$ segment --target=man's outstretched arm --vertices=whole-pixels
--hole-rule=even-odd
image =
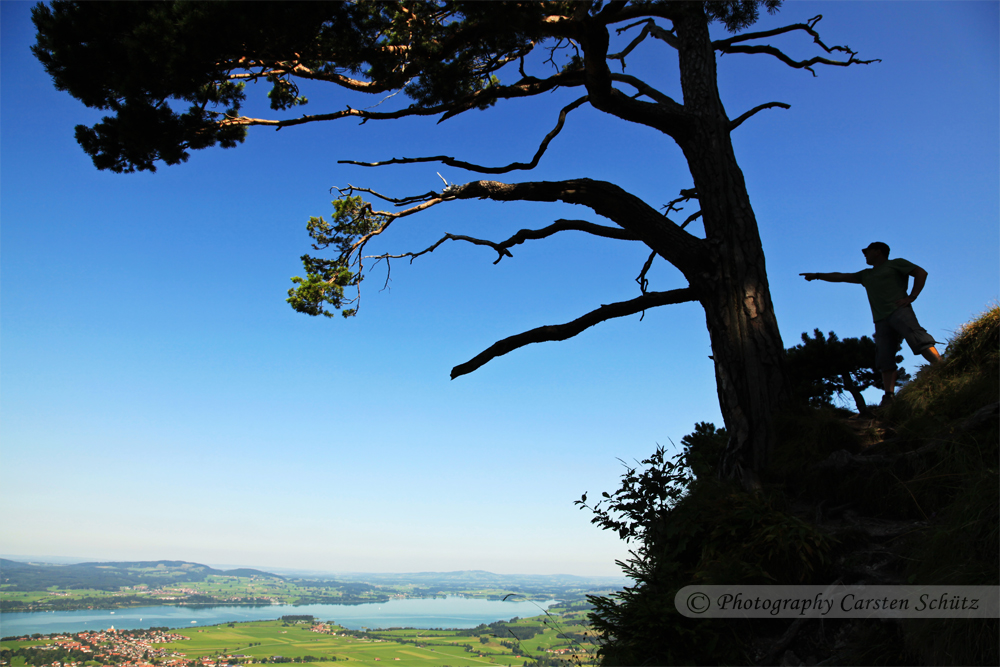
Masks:
[[[828,282],[843,282],[861,284],[861,279],[857,273],[841,273],[834,272],[830,273],[799,273],[808,281],[819,279]]]

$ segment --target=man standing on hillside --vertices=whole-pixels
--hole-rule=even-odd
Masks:
[[[881,242],[872,242],[863,252],[867,263],[872,267],[855,273],[801,273],[808,282],[818,279],[829,282],[843,282],[861,284],[866,289],[875,325],[876,367],[881,371],[885,392],[880,406],[887,406],[893,399],[898,368],[894,358],[903,338],[907,341],[913,353],[921,355],[931,363],[938,363],[941,358],[935,346],[935,340],[918,322],[911,306],[923,288],[928,274],[924,269],[902,258],[889,259],[889,246]],[[907,295],[908,280],[911,275],[914,279],[912,291]]]

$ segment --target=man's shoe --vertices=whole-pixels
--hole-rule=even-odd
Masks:
[[[887,408],[893,404],[894,396],[893,394],[885,394],[882,399],[879,405],[880,408]]]

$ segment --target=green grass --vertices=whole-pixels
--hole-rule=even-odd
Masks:
[[[21,642],[13,641],[6,641],[0,642],[0,649],[8,649],[13,651],[18,648],[26,648],[34,646],[39,646],[51,643],[50,641],[44,640],[29,640]]]
[[[993,416],[974,426],[968,419],[978,410],[1000,401],[1000,307],[995,306],[960,328],[948,346],[944,363],[926,368],[901,391],[889,415],[897,424],[897,432],[923,443],[937,443],[930,465],[908,484],[914,499],[933,521],[914,552],[907,573],[910,582],[918,584],[1000,585],[1000,474],[1000,427]],[[923,661],[945,664],[999,664],[1000,657],[997,644],[998,620],[956,623],[936,619],[903,624],[907,647]]]
[[[476,636],[459,636],[455,631],[410,629],[386,631],[374,631],[361,636],[336,636],[311,632],[308,625],[298,624],[286,625],[280,621],[237,623],[182,631],[188,640],[161,645],[171,651],[185,654],[187,658],[222,655],[243,654],[257,660],[277,655],[293,659],[314,656],[318,659],[315,665],[333,665],[343,661],[388,662],[401,667],[416,665],[431,667],[438,665],[520,665],[532,655],[546,655],[546,649],[570,648],[570,642],[559,637],[556,626],[569,619],[541,616],[531,619],[521,619],[512,626],[544,626],[543,633],[520,643],[520,648],[512,651],[502,645],[500,641],[513,641],[507,637],[492,637],[484,645]],[[573,632],[580,632],[583,626],[573,625]]]

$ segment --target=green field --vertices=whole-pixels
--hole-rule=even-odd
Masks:
[[[312,632],[308,623],[285,623],[281,621],[244,622],[173,631],[188,637],[183,641],[156,645],[190,660],[199,660],[208,657],[223,663],[273,663],[276,655],[296,663],[310,663],[320,667],[360,661],[369,663],[388,662],[401,667],[414,666],[426,667],[472,665],[533,665],[539,657],[544,664],[556,664],[553,659],[575,664],[593,664],[594,645],[588,640],[573,642],[559,636],[562,631],[589,634],[589,628],[580,624],[582,611],[564,615],[548,615],[519,620],[509,625],[513,628],[539,628],[541,633],[517,643],[510,637],[476,636],[460,635],[461,631],[408,629],[353,632],[338,626],[330,626],[332,634]],[[39,642],[4,642],[2,647],[11,650]],[[573,653],[554,654],[546,651],[575,648]]]
[[[521,665],[535,657],[551,657],[547,650],[571,648],[571,643],[558,637],[558,627],[574,618],[542,617],[518,620],[513,626],[545,628],[541,634],[523,641],[513,650],[502,645],[501,641],[513,642],[510,637],[491,637],[484,643],[476,636],[460,636],[455,631],[414,629],[353,633],[337,627],[334,635],[311,632],[306,624],[284,624],[280,621],[239,623],[203,628],[187,633],[188,641],[163,645],[190,658],[214,657],[234,654],[250,656],[252,661],[269,660],[276,656],[298,660],[311,657],[320,664],[348,660],[372,662],[377,661],[399,663],[401,667],[409,665]]]

